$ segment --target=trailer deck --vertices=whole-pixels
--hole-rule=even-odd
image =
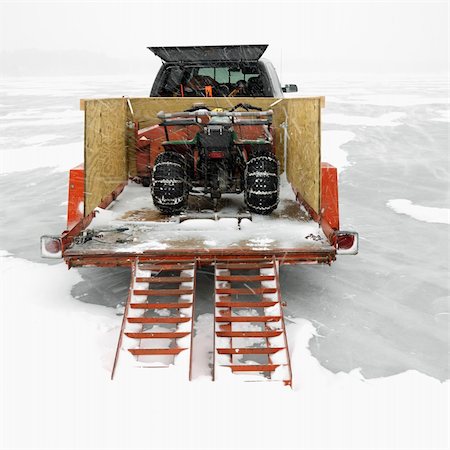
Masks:
[[[191,195],[188,212],[180,216],[164,216],[153,205],[149,189],[137,184],[130,182],[116,200],[111,203],[107,209],[99,209],[95,217],[83,234],[63,254],[71,265],[93,265],[93,258],[106,262],[114,257],[116,265],[129,264],[128,257],[133,256],[165,256],[178,257],[184,254],[207,261],[225,255],[239,255],[245,257],[269,255],[287,259],[308,259],[308,254],[326,262],[334,258],[335,248],[331,245],[320,227],[296,201],[288,182],[282,184],[279,207],[269,216],[250,215],[246,212],[243,195],[231,194],[223,196],[218,213],[214,212],[209,199],[202,195]]]

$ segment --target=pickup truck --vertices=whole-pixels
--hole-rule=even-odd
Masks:
[[[85,114],[84,163],[69,172],[67,227],[59,236],[41,236],[41,254],[47,258],[63,258],[69,267],[130,267],[131,280],[111,374],[117,373],[119,359],[143,367],[176,367],[190,377],[197,273],[199,267],[211,266],[213,270],[215,315],[214,319],[213,380],[235,373],[253,382],[255,378],[293,382],[283,316],[282,288],[279,277],[279,267],[286,264],[331,264],[338,254],[356,254],[358,250],[358,233],[340,229],[337,169],[321,159],[321,110],[324,105],[324,97],[285,98],[273,66],[261,58],[266,45],[199,47],[149,47],[163,62],[149,97],[81,100],[81,108]],[[297,90],[289,84],[283,91]],[[264,210],[265,198],[271,207]]]

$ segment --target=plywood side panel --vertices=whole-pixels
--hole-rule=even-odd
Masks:
[[[84,213],[85,217],[97,207],[104,197],[108,195],[121,183],[128,178],[128,168],[126,148],[126,128],[127,114],[126,99],[119,99],[108,99],[86,100],[84,105],[85,113],[85,192]]]
[[[320,161],[320,115],[321,103],[320,98],[294,98],[285,100],[287,105],[288,123],[287,168],[287,176],[288,180],[294,188],[311,207],[315,212],[320,213],[320,186],[321,182]]]
[[[137,163],[136,159],[137,137],[137,131],[135,128],[136,121],[130,99],[127,99],[126,112],[127,116],[126,139],[126,148],[128,168],[128,173],[131,178],[137,176]]]

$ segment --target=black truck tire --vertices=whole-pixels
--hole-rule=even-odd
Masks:
[[[245,201],[248,208],[251,212],[264,215],[270,214],[277,207],[279,200],[279,164],[274,154],[267,152],[256,154],[247,163],[245,171]]]
[[[154,204],[162,213],[170,215],[179,213],[187,207],[188,195],[189,190],[187,181],[186,164],[184,156],[178,153],[170,151],[166,151],[157,156],[153,170],[152,179],[152,186],[151,190]]]

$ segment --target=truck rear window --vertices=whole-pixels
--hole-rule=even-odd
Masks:
[[[151,94],[157,96],[176,97],[228,96],[233,97],[260,97],[271,96],[266,79],[257,64],[212,66],[202,65],[168,65],[155,82],[154,89]]]

